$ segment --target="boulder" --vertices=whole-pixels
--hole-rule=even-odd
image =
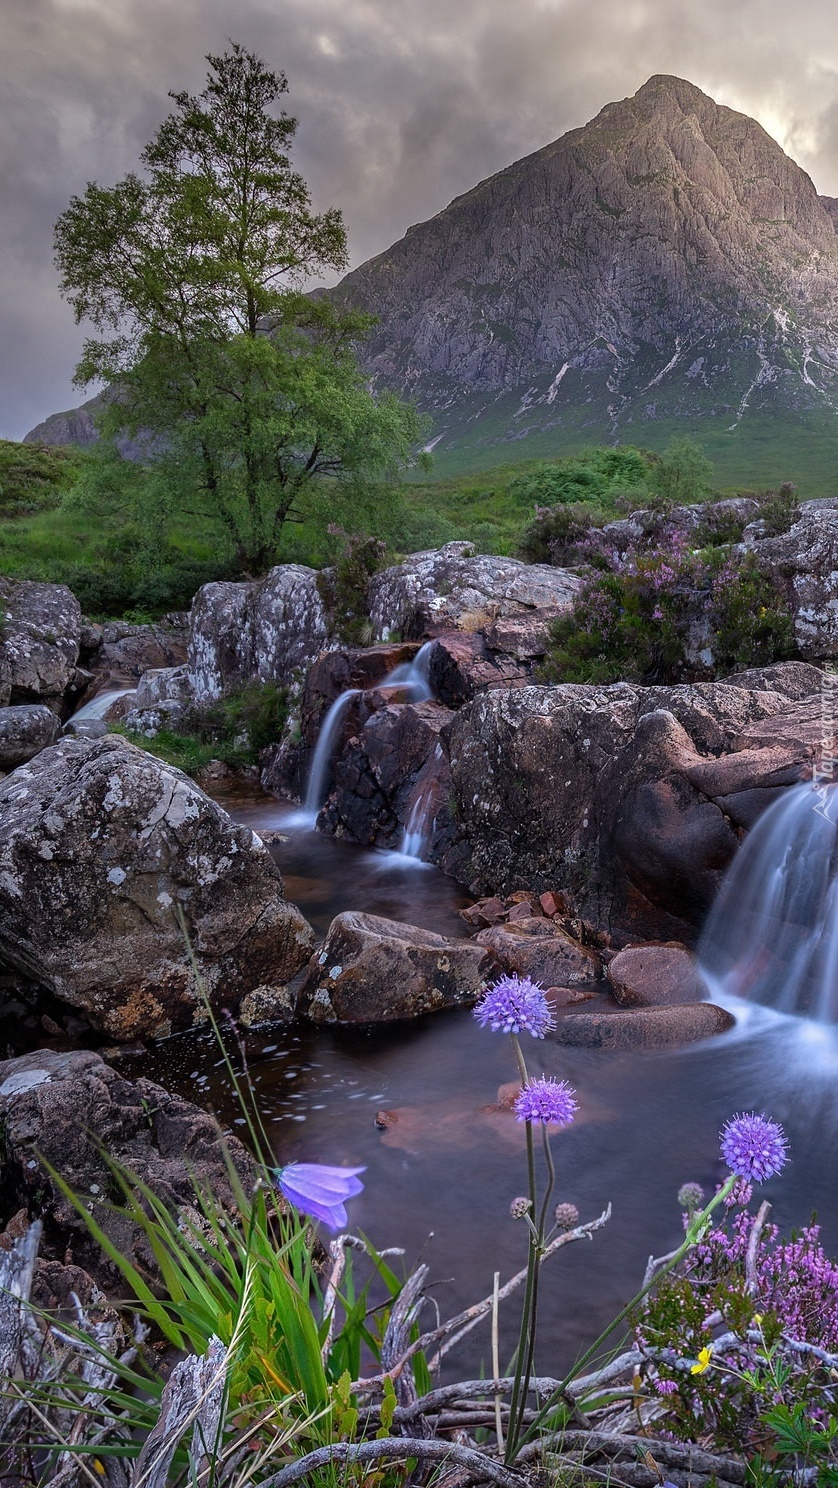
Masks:
[[[159,1269],[139,1227],[126,1210],[107,1160],[108,1156],[131,1170],[174,1214],[194,1208],[197,1188],[208,1188],[221,1209],[234,1216],[236,1209],[228,1165],[228,1156],[246,1192],[251,1190],[257,1174],[252,1160],[235,1136],[224,1135],[214,1116],[147,1079],[126,1080],[96,1054],[87,1051],[57,1052],[43,1050],[0,1063],[0,1137],[3,1219],[24,1207],[30,1219],[41,1218],[44,1226],[41,1256],[84,1268],[106,1293],[122,1295],[124,1287],[116,1268],[93,1239],[85,1222],[63,1193],[49,1169],[53,1169],[84,1202],[91,1215],[114,1246],[152,1282],[159,1280]]]
[[[692,956],[685,946],[677,942],[627,945],[611,959],[606,970],[618,1005],[624,1007],[653,1007],[700,1001],[705,998],[707,990]]]
[[[752,668],[729,675],[723,679],[725,685],[749,691],[773,691],[795,702],[819,692],[823,688],[824,674],[822,669],[809,663],[797,661],[782,661],[760,668]]]
[[[205,585],[197,592],[191,609],[187,665],[189,684],[197,704],[211,703],[239,686],[255,681],[274,682],[287,686],[298,685],[299,676],[329,644],[328,621],[315,570],[294,563],[273,568],[263,580],[242,583],[222,582]]]
[[[184,942],[181,915],[205,990],[214,1002],[233,1002],[257,985],[284,983],[304,964],[311,952],[312,932],[300,912],[284,900],[280,873],[263,843],[247,828],[236,824],[185,775],[114,735],[99,740],[63,739],[0,784],[0,953],[64,1002],[82,1010],[91,1025],[118,1040],[165,1034],[205,1016]]]
[[[491,650],[482,632],[454,632],[438,637],[430,651],[429,678],[434,697],[447,707],[458,708],[481,691],[491,687],[521,685],[528,681],[532,668],[522,661],[501,652],[499,646]]]
[[[640,1049],[653,1051],[685,1045],[716,1036],[730,1030],[736,1021],[727,1011],[709,1002],[695,1002],[663,1007],[638,1008],[634,1010],[603,1013],[574,1011],[559,1019],[556,1030],[548,1036],[564,1045],[575,1047],[619,1050]]]
[[[173,701],[185,705],[191,701],[192,696],[186,664],[175,666],[149,669],[139,677],[132,706],[137,710],[154,707],[163,702]]]
[[[527,565],[515,559],[475,554],[472,544],[454,541],[437,550],[412,554],[403,562],[372,577],[369,588],[370,615],[375,637],[385,640],[397,632],[406,640],[426,639],[454,630],[474,631],[503,617],[538,613],[540,621],[568,612],[583,583],[575,574],[545,565]]]
[[[476,937],[477,942],[489,949],[504,973],[528,977],[543,988],[568,987],[596,980],[601,974],[601,961],[595,952],[583,946],[558,925],[542,917],[528,917],[481,930]]]
[[[88,664],[96,671],[116,679],[135,680],[151,669],[167,669],[181,666],[186,661],[187,631],[186,615],[172,618],[171,622],[135,625],[124,621],[107,621],[101,628],[101,638],[98,648],[91,655]]]
[[[323,814],[323,824],[332,831],[367,845],[397,847],[419,796],[432,790],[437,799],[447,790],[447,773],[442,749],[438,747],[441,733],[453,715],[435,702],[407,703],[387,703],[385,694],[376,694],[381,706],[371,711],[337,757],[334,768],[334,791]]]
[[[498,968],[489,950],[469,940],[455,941],[423,928],[359,912],[345,912],[333,920],[320,953],[313,957],[299,995],[298,1010],[315,1023],[378,1023],[410,1018],[447,1007],[474,1004]]]
[[[0,707],[0,770],[9,771],[32,758],[43,749],[56,742],[61,730],[61,724],[57,715],[44,704],[22,704],[16,706]]]
[[[0,579],[0,706],[42,702],[60,715],[64,707],[64,697],[74,682],[79,655],[82,619],[80,605],[68,588],[62,585]]]

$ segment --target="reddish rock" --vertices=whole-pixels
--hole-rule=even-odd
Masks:
[[[564,894],[548,891],[539,895],[539,903],[544,915],[551,918],[566,915],[570,912],[570,906],[567,898]]]
[[[468,924],[478,928],[485,928],[500,923],[505,920],[507,912],[504,902],[496,896],[480,900],[476,903],[461,910],[460,915]]]
[[[455,632],[438,637],[431,652],[429,678],[435,696],[443,705],[457,709],[481,691],[494,687],[522,684],[529,679],[531,667],[514,658],[490,650],[481,632]]]
[[[523,898],[513,903],[508,912],[507,919],[510,924],[524,921],[539,916],[532,902],[529,898]]]
[[[470,940],[454,941],[423,928],[359,912],[345,912],[333,920],[320,953],[312,957],[298,1000],[298,1010],[315,1023],[375,1023],[410,1018],[446,1007],[474,1003],[499,970],[490,949]]]
[[[557,1029],[549,1036],[567,1046],[620,1050],[627,1049],[656,1050],[681,1046],[714,1036],[727,1031],[734,1026],[735,1020],[726,1010],[706,1001],[667,1007],[639,1008],[635,1010],[610,1013],[582,1012],[569,1014],[560,1020]]]
[[[300,725],[303,742],[311,748],[315,745],[325,714],[339,696],[350,690],[366,691],[375,688],[397,668],[412,661],[420,648],[418,643],[395,643],[360,649],[341,649],[322,653],[308,672],[301,702]]]
[[[567,986],[596,980],[601,973],[601,963],[596,953],[580,944],[553,922],[538,916],[482,930],[475,939],[490,951],[505,973],[528,977],[543,987]]]
[[[700,1001],[706,996],[707,990],[691,954],[685,946],[677,942],[667,942],[628,946],[621,950],[608,962],[607,975],[618,1003],[626,1007],[652,1007]]]

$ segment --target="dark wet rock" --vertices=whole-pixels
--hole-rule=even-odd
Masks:
[[[202,1012],[177,915],[183,913],[201,979],[214,1002],[233,1002],[257,985],[285,983],[310,956],[313,932],[297,909],[283,900],[281,875],[264,845],[247,827],[237,825],[185,775],[114,735],[100,740],[63,739],[0,784],[0,953],[63,1001],[81,1010],[93,1026],[120,1040],[165,1033],[201,1020]]]
[[[499,649],[491,650],[482,632],[454,632],[438,637],[430,652],[429,679],[435,699],[447,707],[458,708],[481,691],[493,687],[523,684],[529,679],[531,667],[509,655],[502,654]]]
[[[414,805],[424,791],[432,790],[439,796],[447,792],[447,771],[441,746],[437,751],[440,734],[453,715],[435,702],[391,704],[380,694],[383,705],[372,711],[338,756],[334,769],[334,791],[323,814],[324,825],[332,831],[367,845],[398,846]]]
[[[544,565],[527,565],[515,559],[475,554],[472,544],[454,541],[437,550],[412,554],[401,564],[375,575],[369,585],[370,613],[374,634],[382,640],[396,633],[409,640],[427,639],[455,629],[474,631],[503,617],[538,613],[540,619],[568,612],[582,582],[576,575]]]
[[[92,654],[88,664],[95,670],[119,681],[137,680],[150,669],[167,669],[181,666],[186,661],[187,619],[184,615],[179,624],[169,623],[135,625],[122,621],[107,621],[101,628],[101,640],[98,647]]]
[[[314,1023],[376,1023],[408,1018],[447,1007],[473,1004],[498,968],[489,950],[471,941],[456,941],[416,926],[357,912],[346,912],[334,918],[320,952],[313,957],[299,996],[299,1010]]]
[[[544,988],[563,986],[567,987],[596,980],[601,974],[601,963],[598,954],[582,945],[552,921],[541,917],[529,917],[490,927],[480,931],[476,938],[478,943],[488,948],[504,972],[530,978]]]
[[[706,1001],[662,1007],[651,1007],[611,1013],[573,1012],[560,1019],[556,1029],[549,1037],[564,1045],[576,1047],[621,1050],[629,1049],[658,1050],[681,1046],[712,1037],[727,1031],[734,1026],[735,1020],[726,1010]]]
[[[328,619],[315,570],[294,563],[273,568],[263,580],[242,583],[222,582],[205,585],[196,594],[191,611],[187,665],[190,687],[197,703],[211,703],[239,686],[255,681],[297,686],[300,672],[309,667],[329,642]]]
[[[56,714],[44,704],[24,704],[0,708],[0,770],[9,771],[22,764],[56,741],[61,731],[61,723]]]
[[[225,1156],[228,1152],[246,1192],[251,1189],[256,1175],[253,1162],[235,1137],[224,1137],[215,1117],[146,1079],[126,1080],[94,1053],[83,1051],[61,1053],[43,1050],[0,1064],[0,1151],[2,1155],[2,1202],[5,1218],[23,1207],[30,1219],[43,1219],[42,1257],[82,1268],[107,1292],[122,1294],[120,1277],[48,1170],[50,1166],[88,1206],[93,1217],[117,1249],[151,1280],[158,1279],[158,1268],[140,1230],[127,1211],[107,1162],[107,1155],[126,1167],[176,1214],[195,1205],[196,1186],[209,1188],[222,1210],[235,1214],[235,1202]]]
[[[700,1001],[705,998],[707,990],[693,957],[685,946],[677,942],[629,945],[618,952],[608,963],[607,975],[617,1001],[623,1007],[652,1007]]]
[[[74,680],[79,656],[82,618],[80,605],[68,588],[62,585],[0,579],[0,706],[42,702],[61,715],[66,695]]]

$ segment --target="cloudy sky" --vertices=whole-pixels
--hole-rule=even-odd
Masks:
[[[205,54],[238,40],[289,77],[288,109],[300,120],[294,158],[311,185],[315,207],[341,206],[347,224],[353,266],[386,246],[474,183],[595,115],[604,104],[632,93],[654,72],[669,72],[688,78],[721,102],[755,116],[812,176],[819,191],[838,196],[838,7],[826,0],[654,0],[248,0],[0,0],[0,437],[19,438],[43,416],[82,401],[70,383],[83,335],[58,293],[52,258],[52,227],[57,216],[89,179],[111,185],[136,164],[139,152],[167,112],[169,89],[202,90]]]

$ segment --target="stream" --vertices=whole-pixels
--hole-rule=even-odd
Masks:
[[[613,1218],[591,1241],[570,1245],[549,1261],[543,1279],[537,1367],[544,1373],[561,1373],[640,1284],[648,1255],[668,1252],[682,1236],[676,1192],[685,1180],[699,1181],[709,1194],[724,1172],[718,1153],[718,1130],[735,1111],[756,1109],[784,1122],[792,1158],[784,1173],[759,1191],[774,1204],[773,1217],[785,1231],[809,1221],[816,1210],[827,1252],[838,1252],[838,1194],[833,1157],[838,1134],[838,1039],[834,1029],[727,1000],[740,1019],[731,1034],[674,1053],[625,1053],[567,1048],[552,1040],[525,1042],[530,1071],[566,1078],[577,1090],[581,1108],[573,1125],[552,1138],[558,1174],[556,1200],[573,1201],[586,1221],[613,1203]],[[495,1269],[503,1281],[526,1262],[526,1230],[508,1217],[509,1201],[526,1189],[524,1127],[497,1105],[499,1088],[517,1076],[509,1039],[480,1029],[469,1010],[454,1010],[406,1023],[370,1029],[275,1025],[246,1035],[249,1077],[278,1161],[302,1160],[366,1166],[365,1191],[351,1203],[350,1224],[380,1247],[403,1246],[408,1269],[420,1255],[430,1266],[436,1301],[445,1317],[490,1293]],[[457,910],[468,901],[458,886],[436,869],[391,854],[371,852],[286,823],[296,808],[253,791],[214,788],[214,796],[238,820],[257,830],[288,832],[270,846],[284,874],[287,897],[300,906],[321,938],[338,910],[359,909],[461,936],[466,930]],[[236,1130],[242,1122],[213,1038],[196,1030],[159,1043],[138,1058],[125,1058],[126,1076],[141,1073],[210,1108]],[[488,1324],[483,1323],[451,1355],[449,1378],[491,1370]],[[513,1346],[519,1303],[511,1298],[502,1317],[502,1367]]]

